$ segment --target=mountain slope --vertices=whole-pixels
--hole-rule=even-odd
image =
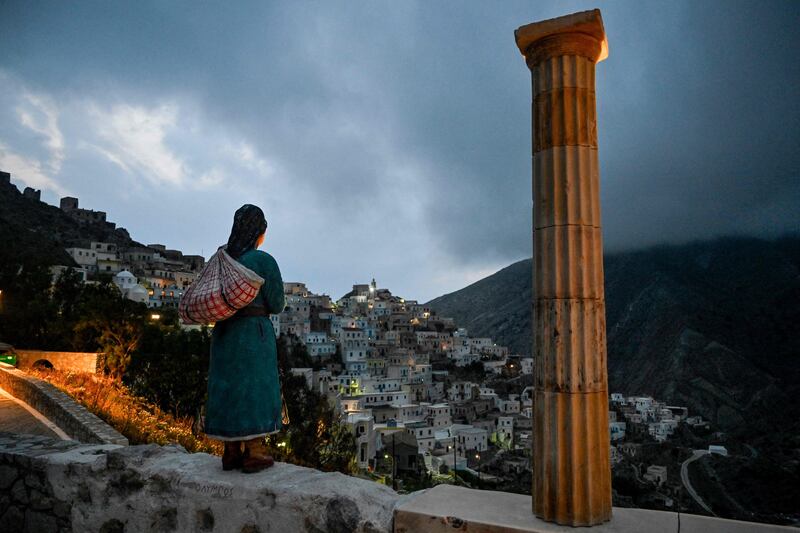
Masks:
[[[605,259],[609,374],[610,390],[626,393],[650,394],[677,404],[685,405],[724,428],[758,431],[779,424],[798,414],[793,395],[800,391],[800,338],[793,332],[800,321],[800,237],[789,237],[773,241],[733,238],[608,255]],[[523,260],[459,291],[432,300],[429,305],[445,316],[451,316],[474,335],[490,336],[518,353],[531,354],[531,260]]]

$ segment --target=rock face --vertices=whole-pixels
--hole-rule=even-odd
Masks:
[[[88,445],[70,441],[56,441],[45,438],[0,434],[0,531],[100,531],[104,533],[150,531],[267,532],[353,532],[372,533],[392,531],[392,515],[399,496],[389,488],[367,480],[280,463],[261,473],[249,475],[222,471],[219,458],[205,454],[190,454],[179,447],[150,445],[142,446]]]

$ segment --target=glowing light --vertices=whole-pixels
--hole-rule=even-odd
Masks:
[[[153,320],[159,320],[161,318],[160,314],[154,314],[156,313],[152,314],[151,314],[150,318]]]

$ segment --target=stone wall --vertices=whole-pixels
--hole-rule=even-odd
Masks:
[[[92,445],[0,433],[0,531],[95,531],[110,532],[179,531],[254,533],[259,532],[282,532],[335,533],[340,532],[385,533],[392,531],[393,510],[401,497],[389,488],[367,480],[280,463],[260,473],[223,472],[219,457],[201,453],[191,454],[176,446],[143,445],[139,446]]]
[[[75,401],[65,393],[43,380],[30,376],[8,364],[0,363],[0,387],[18,399],[23,401],[38,411],[75,440],[88,443],[128,445],[128,441],[125,437]]]
[[[37,363],[41,361],[46,361],[54,368],[58,370],[69,371],[95,373],[98,371],[98,366],[102,360],[103,354],[97,353],[73,352],[58,352],[34,350],[15,350],[17,357],[17,367],[21,369],[31,368]]]
[[[441,485],[404,496],[372,481],[280,463],[258,474],[222,471],[220,458],[201,453],[189,454],[182,447],[95,445],[39,437],[0,433],[0,530],[4,533],[27,532],[87,532],[120,533],[126,532],[297,533],[452,533],[566,533],[579,530],[538,520],[532,513],[530,496]],[[583,531],[601,533],[671,533],[678,531],[712,533],[792,533],[796,528],[744,522],[668,512],[615,508],[612,521]]]

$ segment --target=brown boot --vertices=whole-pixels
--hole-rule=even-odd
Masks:
[[[228,441],[224,443],[224,452],[222,458],[223,470],[228,471],[242,468],[243,462],[242,441]]]
[[[267,449],[263,437],[253,439],[244,442],[245,446],[244,456],[241,470],[245,473],[255,473],[270,467],[275,463],[273,457],[267,454]]]

